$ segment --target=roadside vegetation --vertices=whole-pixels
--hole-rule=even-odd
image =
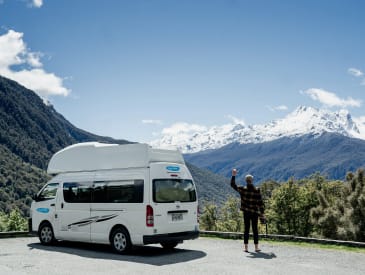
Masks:
[[[0,232],[17,231],[24,231],[28,230],[28,222],[26,218],[24,218],[18,209],[13,209],[9,214],[3,213],[5,212],[0,212]]]
[[[307,237],[314,237],[353,241],[365,242],[365,203],[364,170],[359,170],[355,173],[348,173],[345,181],[332,181],[317,173],[307,178],[299,180],[290,179],[286,182],[280,183],[269,181],[263,183],[259,186],[266,206],[265,214],[268,224],[268,234],[276,234],[293,235]],[[221,208],[211,202],[205,201],[200,219],[200,229],[205,230],[235,232],[243,232],[242,214],[239,208],[239,195],[229,198]],[[260,224],[260,233],[266,232],[264,226]]]

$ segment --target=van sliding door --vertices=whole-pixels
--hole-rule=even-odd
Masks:
[[[61,239],[80,241],[90,241],[90,226],[93,220],[90,214],[91,190],[92,186],[92,182],[65,182],[63,185],[63,194],[59,203],[58,208],[59,233]]]

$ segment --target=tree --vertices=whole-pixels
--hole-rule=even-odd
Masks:
[[[28,224],[27,219],[23,217],[20,211],[16,208],[11,211],[9,215],[3,212],[0,212],[0,232],[13,231],[26,231],[28,228]]]
[[[204,204],[202,216],[201,214],[199,221],[200,223],[200,228],[204,230],[213,231],[217,230],[218,211],[217,206],[217,205],[212,202],[207,202]]]
[[[6,228],[7,230],[7,219],[8,219],[6,214],[4,212],[0,212],[0,232],[7,231]]]
[[[242,231],[243,227],[243,217],[239,207],[240,203],[240,199],[232,196],[231,195],[221,209],[218,221],[218,226],[217,226],[219,231],[238,232]]]
[[[18,209],[13,209],[15,210],[12,210],[8,217],[7,226],[7,231],[26,231],[27,229],[27,220],[23,217]]]
[[[300,185],[293,180],[295,179],[291,179],[274,190],[270,201],[267,208],[266,214],[269,224],[270,231],[281,234],[307,236],[311,234],[313,225],[310,221],[310,210],[318,204],[315,191],[315,187],[312,183],[310,184]]]
[[[311,218],[315,226],[316,231],[322,236],[328,238],[347,240],[365,241],[365,198],[364,175],[364,170],[358,170],[356,174],[348,173],[346,177],[347,184],[336,182],[331,182],[325,185],[321,192],[318,191],[319,205],[311,211]]]
[[[356,174],[350,181],[351,192],[346,199],[346,202],[348,209],[345,213],[343,220],[346,236],[350,232],[354,240],[363,242],[365,239],[365,197],[364,174],[364,170],[359,169]]]

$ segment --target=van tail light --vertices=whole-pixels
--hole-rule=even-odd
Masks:
[[[152,206],[148,205],[146,207],[146,226],[149,227],[153,227],[154,225],[154,217],[153,210]]]

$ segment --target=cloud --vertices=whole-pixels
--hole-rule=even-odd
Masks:
[[[361,70],[354,68],[349,68],[348,71],[349,74],[355,77],[360,78],[361,78],[361,82],[360,85],[364,86],[365,84],[365,78],[364,74]]]
[[[165,135],[170,135],[185,134],[189,134],[198,132],[202,132],[207,131],[207,127],[205,126],[200,125],[196,124],[190,124],[183,122],[177,122],[179,123],[175,123],[169,127],[162,130],[162,134]]]
[[[71,91],[63,86],[63,79],[57,76],[53,73],[46,72],[43,68],[43,65],[41,61],[42,53],[30,51],[23,40],[23,33],[17,32],[13,30],[9,30],[6,34],[0,35],[0,75],[7,77],[34,91],[42,97],[46,97],[56,95],[68,96]],[[16,70],[14,66],[21,68]]]
[[[143,122],[141,123],[146,124],[150,124],[161,125],[162,123],[162,121],[160,120],[146,119],[141,121]]]
[[[363,72],[358,69],[354,68],[349,68],[348,71],[348,73],[356,77],[361,77],[365,74]]]
[[[40,8],[43,4],[43,0],[32,0],[31,5],[33,7]]]
[[[267,107],[269,110],[273,112],[278,111],[284,111],[288,110],[288,107],[285,105],[280,105],[275,107],[267,106]]]
[[[350,97],[346,99],[342,99],[340,98],[335,94],[331,92],[326,91],[322,89],[315,88],[311,88],[301,93],[303,93],[309,95],[313,100],[318,101],[323,104],[329,107],[360,107],[362,103],[361,100],[357,100]]]
[[[225,116],[234,122],[234,124],[238,124],[245,125],[245,121],[242,119],[237,118],[231,115],[229,115]]]
[[[32,8],[33,7],[38,8],[42,7],[43,3],[43,0],[24,0],[22,1],[26,3],[28,7]],[[0,5],[3,4],[4,4],[5,0],[0,0]]]

